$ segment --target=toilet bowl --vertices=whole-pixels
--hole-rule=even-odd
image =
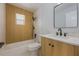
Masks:
[[[36,42],[28,44],[27,48],[29,53],[29,55],[37,55],[38,50],[41,46],[40,43],[37,43]]]

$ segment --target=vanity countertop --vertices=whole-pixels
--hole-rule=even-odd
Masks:
[[[40,35],[40,36],[48,38],[54,40],[66,43],[73,45],[79,46],[79,37],[75,37],[69,36],[66,37],[62,36],[58,36],[51,34],[47,34],[49,35]]]

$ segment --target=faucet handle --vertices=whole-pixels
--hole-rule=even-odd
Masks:
[[[67,35],[67,33],[64,33],[65,38]]]

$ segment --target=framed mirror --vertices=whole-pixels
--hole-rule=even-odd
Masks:
[[[63,3],[65,4],[60,4],[56,6],[55,5],[54,12],[54,27],[57,28],[66,28],[77,27],[78,25],[78,4],[76,3]]]

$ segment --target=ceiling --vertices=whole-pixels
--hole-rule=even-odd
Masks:
[[[33,12],[39,8],[43,6],[54,6],[58,3],[9,3],[12,5],[25,9],[30,11]]]

